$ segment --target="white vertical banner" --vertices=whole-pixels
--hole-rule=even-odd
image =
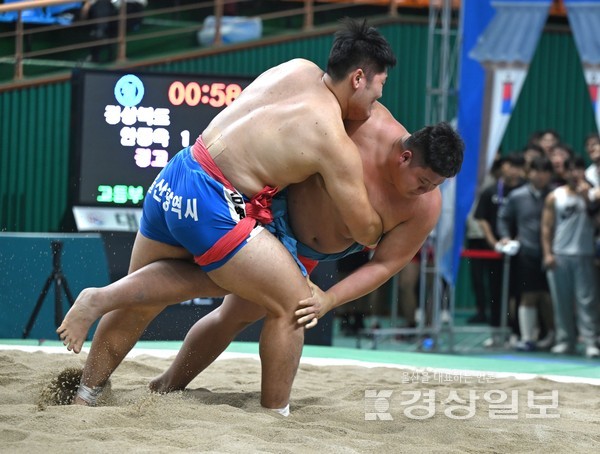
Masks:
[[[599,104],[600,86],[600,0],[564,0],[571,29],[582,64],[584,74],[593,108],[596,124],[600,132],[600,108]]]
[[[489,119],[489,134],[486,146],[486,168],[490,169],[498,150],[509,122],[512,112],[524,83],[527,73],[527,67],[521,65],[517,67],[493,68],[493,80],[491,105]]]
[[[600,132],[600,107],[599,103],[600,89],[600,67],[597,66],[593,67],[586,67],[584,63],[584,74],[591,100],[596,123],[598,129]]]
[[[528,71],[530,62],[535,52],[547,18],[551,2],[550,0],[530,0],[524,1],[492,0],[491,4],[496,9],[496,13],[490,23],[479,37],[476,46],[469,52],[469,56],[482,64],[486,73],[486,85],[484,89],[484,106],[482,112],[479,177],[480,182],[490,168],[502,140]]]

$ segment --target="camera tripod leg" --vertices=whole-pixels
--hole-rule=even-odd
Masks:
[[[63,318],[62,311],[62,296],[61,292],[63,283],[60,275],[55,276],[54,301],[54,323],[57,328],[60,324]]]
[[[40,310],[44,300],[47,294],[51,284],[54,279],[54,275],[52,272],[47,279],[41,292],[39,296],[34,309],[23,332],[22,338],[25,339],[28,337],[31,330]]]
[[[67,297],[67,301],[68,301],[70,307],[72,307],[74,304],[75,299],[73,297],[68,285],[67,279],[63,276],[61,281],[62,283],[63,288]]]
[[[42,291],[39,296],[35,307],[23,332],[23,339],[28,337],[38,315],[44,300],[53,281],[55,283],[54,296],[54,319],[56,328],[58,328],[62,322],[63,317],[62,310],[62,290],[66,295],[71,308],[74,304],[74,299],[67,282],[66,278],[62,272],[61,263],[61,259],[63,244],[61,241],[51,241],[53,265],[53,271],[47,279]]]
[[[69,288],[66,278],[62,274],[58,274],[55,279],[55,327],[58,328],[62,322],[63,318],[62,307],[62,295],[61,291],[65,290],[64,291],[68,301],[70,307],[72,307],[74,303],[74,300]]]

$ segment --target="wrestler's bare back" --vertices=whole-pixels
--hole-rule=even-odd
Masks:
[[[207,146],[220,135],[226,149],[215,158],[215,162],[235,187],[246,195],[251,196],[258,192],[267,184],[281,188],[303,180],[319,171],[319,159],[310,153],[323,153],[328,142],[342,135],[347,138],[342,119],[342,110],[336,98],[322,80],[323,72],[317,65],[306,60],[295,59],[268,70],[251,83],[229,107],[214,118],[202,134],[203,140]]]

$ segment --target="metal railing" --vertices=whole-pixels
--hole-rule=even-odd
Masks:
[[[117,66],[125,66],[131,57],[128,53],[128,44],[136,42],[184,35],[200,31],[203,27],[202,23],[182,20],[165,20],[160,17],[190,15],[204,11],[215,16],[215,26],[214,47],[223,45],[221,30],[222,19],[227,5],[248,3],[249,0],[227,0],[205,1],[182,5],[177,1],[175,6],[162,8],[150,8],[138,13],[127,13],[126,1],[122,1],[118,13],[112,16],[93,19],[78,19],[67,25],[37,25],[33,27],[26,26],[23,19],[23,11],[73,3],[73,0],[25,0],[0,4],[0,13],[16,12],[17,16],[14,25],[14,31],[0,32],[0,40],[14,39],[14,54],[0,56],[0,64],[13,64],[13,78],[8,84],[21,81],[24,77],[24,64],[61,67],[87,66],[86,62],[76,61],[66,58],[43,59],[46,57],[104,46],[116,46],[117,50],[113,64]],[[381,6],[381,11],[391,17],[398,16],[400,8],[426,8],[442,0],[284,0],[272,2],[274,7],[287,4],[291,8],[255,15],[263,21],[297,17],[302,17],[302,27],[298,31],[308,31],[313,30],[316,16],[344,8],[363,6]],[[107,37],[34,50],[30,49],[34,36],[67,28],[70,30],[97,25],[103,23],[109,23],[116,27],[116,36]],[[152,21],[166,25],[161,30],[128,32],[127,25],[129,20]],[[554,0],[550,12],[555,15],[564,15],[565,9],[563,0]],[[452,0],[452,8],[460,8],[461,0]],[[81,4],[90,2],[85,0]]]
[[[14,55],[0,56],[0,63],[14,65],[12,82],[20,82],[24,77],[24,65],[40,65],[64,67],[87,66],[85,62],[46,58],[68,52],[92,49],[96,47],[117,45],[116,59],[113,64],[123,66],[128,60],[128,44],[135,42],[198,32],[204,27],[201,22],[164,20],[159,17],[183,16],[205,11],[215,16],[215,27],[214,46],[219,48],[223,43],[221,29],[222,20],[226,6],[232,3],[241,4],[250,0],[221,0],[200,2],[163,8],[147,9],[139,13],[128,13],[125,0],[121,2],[120,9],[116,15],[93,19],[82,18],[65,25],[60,24],[27,26],[23,19],[23,11],[73,3],[73,0],[25,0],[25,1],[0,4],[0,13],[16,12],[17,16],[14,25],[14,31],[0,33],[0,40],[14,38]],[[397,5],[416,6],[416,2],[423,2],[423,0],[364,1],[360,2],[299,0],[292,2],[272,2],[282,4],[289,3],[290,8],[280,11],[269,12],[254,16],[264,21],[297,17],[302,17],[302,28],[298,31],[308,31],[314,28],[316,15],[353,6],[369,5],[388,6],[384,11],[393,16],[397,15]],[[79,42],[36,50],[28,49],[36,36],[68,28],[72,30],[102,23],[110,23],[117,28],[116,36]],[[128,32],[127,23],[131,20],[152,21],[153,17],[157,23],[167,24],[163,30]],[[297,3],[298,7],[292,4]]]

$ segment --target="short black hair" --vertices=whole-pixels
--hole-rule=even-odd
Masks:
[[[449,178],[453,177],[459,172],[462,165],[464,154],[464,142],[458,133],[447,122],[443,122],[432,126],[427,126],[413,133],[404,143],[404,148],[411,150],[419,155],[424,166],[429,168],[442,177]]]
[[[529,165],[529,170],[543,171],[553,173],[554,169],[552,163],[547,156],[543,155],[542,156],[538,156],[533,159]]]
[[[587,134],[584,141],[584,144],[586,144],[591,140],[593,140],[600,141],[600,135],[597,133],[592,132]]]
[[[565,161],[564,166],[565,170],[571,170],[578,169],[583,170],[586,168],[586,164],[584,159],[582,156],[576,155],[569,158]]]
[[[575,156],[575,152],[571,146],[567,144],[562,142],[558,142],[550,148],[549,152],[550,154],[557,149],[560,149],[566,151],[569,156],[571,157]]]
[[[546,128],[546,129],[534,131],[530,136],[529,138],[529,142],[533,142],[535,143],[539,141],[545,134],[549,134],[553,135],[559,142],[561,139],[559,133],[555,130],[551,128]]]
[[[501,163],[507,163],[515,167],[525,167],[526,163],[524,155],[522,152],[512,152],[508,154],[501,157]]]
[[[367,25],[366,19],[360,22],[349,18],[342,19],[343,28],[336,32],[334,41],[329,55],[326,72],[336,82],[341,80],[352,71],[358,68],[362,68],[369,82],[375,74],[383,73],[387,68],[395,66],[396,58],[390,45],[377,29]]]
[[[542,130],[540,133],[540,138],[545,135],[548,134],[552,135],[553,136],[559,141],[561,140],[560,134],[554,129],[550,128],[549,128]]]
[[[530,142],[520,151],[524,153],[527,151],[531,151],[531,150],[536,152],[540,155],[544,155],[545,153],[544,149],[539,145],[535,143],[531,142]]]

